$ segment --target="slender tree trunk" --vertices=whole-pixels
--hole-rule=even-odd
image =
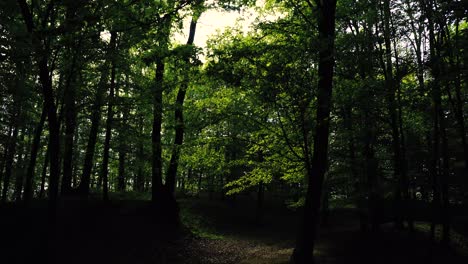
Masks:
[[[400,139],[397,110],[395,97],[396,91],[396,84],[393,72],[391,37],[391,24],[390,26],[391,19],[390,0],[385,0],[383,4],[384,28],[385,56],[385,80],[388,105],[391,123],[394,169],[394,178],[396,182],[395,187],[395,193],[394,197],[396,206],[396,224],[398,228],[403,228],[403,199],[402,194],[404,191],[402,188],[403,177],[402,176],[402,160],[400,144],[401,144]]]
[[[442,167],[441,190],[442,205],[441,209],[442,223],[442,244],[448,247],[450,240],[450,229],[449,194],[448,187],[449,189],[449,164],[448,143],[446,131],[445,119],[442,107],[439,110],[439,116],[440,130],[442,145],[442,160],[443,158]]]
[[[9,141],[11,137],[13,129],[13,124],[10,124],[8,128],[7,137],[7,139],[4,145],[4,147],[2,155],[2,159],[0,165],[0,187],[4,186],[3,185],[4,175],[4,171],[8,155]],[[2,190],[1,187],[0,190]]]
[[[399,183],[401,191],[402,203],[400,207],[402,215],[402,219],[407,221],[408,228],[411,232],[414,231],[414,225],[411,213],[411,207],[412,199],[410,185],[410,181],[408,175],[408,162],[406,156],[406,145],[404,129],[403,122],[403,116],[402,95],[401,86],[402,80],[405,76],[404,69],[401,68],[399,55],[397,47],[397,42],[395,38],[393,38],[393,45],[395,57],[395,62],[396,74],[395,81],[394,85],[396,86],[396,96],[398,128],[400,143],[399,141],[400,153],[400,176]],[[392,28],[395,28],[394,23],[392,18],[391,21]]]
[[[117,190],[121,192],[125,192],[126,190],[126,183],[125,166],[126,156],[125,145],[123,144],[121,144],[119,152],[119,158],[118,175]]]
[[[162,59],[158,57],[156,65],[156,82],[154,90],[153,107],[153,119],[152,142],[152,152],[153,156],[152,161],[152,201],[155,202],[158,200],[158,197],[162,191],[163,184],[162,181],[162,156],[161,136],[162,114],[163,109],[162,106],[163,83],[164,69],[165,65]]]
[[[47,170],[50,160],[50,151],[48,147],[47,148],[44,159],[43,168],[42,166],[41,180],[39,196],[39,198],[44,198],[45,192],[45,185],[47,174]]]
[[[13,133],[9,141],[7,153],[5,169],[5,173],[3,181],[3,186],[2,193],[1,202],[4,203],[7,201],[11,177],[12,173],[12,169],[14,161],[15,151],[16,151],[17,141],[19,130],[17,118],[16,115],[18,114],[13,114],[13,123],[15,124],[13,129]]]
[[[137,159],[137,163],[138,167],[137,172],[135,184],[135,189],[139,192],[143,192],[145,188],[145,181],[143,173],[144,161],[144,153],[143,134],[143,130],[144,124],[143,115],[140,115],[139,122],[138,127],[139,125],[139,137],[138,144]]]
[[[464,155],[464,168],[465,174],[463,175],[468,175],[468,148],[466,133],[465,117],[463,109],[464,105],[464,99],[462,98],[461,81],[461,68],[462,68],[460,60],[459,53],[456,53],[454,67],[456,70],[456,76],[454,81],[455,95],[455,105],[454,109],[455,111],[455,115],[458,127],[458,131],[461,139],[462,147]],[[456,22],[455,41],[455,49],[460,49],[459,38],[459,21],[458,18]],[[467,176],[465,180],[465,190],[468,190],[468,176]]]
[[[33,181],[34,177],[37,158],[38,151],[40,147],[40,141],[44,126],[47,115],[46,109],[43,106],[41,117],[34,134],[33,144],[32,145],[29,163],[27,170],[26,177],[24,195],[24,199],[25,203],[29,203],[33,196]]]
[[[168,171],[166,178],[166,185],[170,193],[175,193],[175,187],[179,158],[184,135],[184,129],[183,108],[186,92],[188,85],[188,76],[189,74],[186,69],[185,76],[185,80],[181,85],[178,92],[176,101],[175,106],[175,119],[176,127],[174,143]],[[186,45],[188,46],[193,45],[197,23],[198,18],[200,14],[192,16],[189,35]],[[185,63],[188,64],[190,63],[189,58],[185,58]]]
[[[431,239],[435,241],[435,231],[436,225],[439,221],[440,205],[441,200],[439,167],[440,159],[440,143],[441,127],[440,123],[444,121],[439,118],[443,117],[441,107],[440,75],[440,66],[439,45],[436,39],[433,19],[434,17],[433,10],[434,6],[432,0],[429,0],[427,5],[424,6],[425,10],[425,14],[428,20],[429,41],[431,62],[430,63],[431,72],[433,77],[432,88],[431,92],[432,94],[433,130],[432,164],[431,169],[433,189],[433,200],[432,198],[433,216],[431,226]]]
[[[352,186],[354,187],[355,203],[358,210],[358,218],[359,216],[361,230],[365,230],[365,221],[364,216],[362,211],[363,209],[362,207],[364,199],[363,194],[361,188],[362,183],[357,169],[356,154],[356,148],[354,138],[354,132],[352,124],[352,107],[346,105],[343,109],[343,119],[345,128],[347,132],[348,141],[349,163],[352,179]]]
[[[14,198],[15,202],[20,202],[22,197],[23,190],[25,178],[25,164],[28,159],[27,150],[31,148],[31,134],[30,129],[23,128],[20,134],[20,138],[18,142],[19,144],[19,150],[17,155],[17,159],[15,169],[15,185]],[[28,133],[28,140],[29,141],[25,142],[26,133]]]
[[[382,205],[381,204],[380,184],[377,172],[378,167],[377,160],[375,157],[374,145],[376,136],[373,127],[371,127],[371,123],[372,123],[369,112],[369,109],[364,109],[365,139],[363,153],[365,162],[364,167],[365,172],[367,189],[368,199],[367,204],[369,221],[371,225],[371,230],[375,232],[379,230],[380,218],[379,209]]]
[[[80,183],[79,190],[81,195],[88,196],[90,191],[91,175],[93,167],[94,161],[95,148],[97,141],[97,137],[99,130],[99,124],[101,120],[101,107],[103,103],[103,99],[105,91],[107,86],[108,72],[108,65],[107,60],[103,66],[101,72],[100,81],[96,92],[96,96],[91,118],[91,127],[88,138],[88,142],[85,155],[85,159],[83,167],[83,172]]]
[[[197,191],[198,191],[197,193],[197,197],[201,197],[200,196],[202,189],[202,173],[198,171],[197,172],[198,176]]]
[[[308,175],[308,184],[303,217],[302,230],[299,231],[295,248],[291,259],[293,263],[314,263],[313,252],[318,231],[319,215],[324,177],[326,172],[328,159],[328,143],[330,120],[330,115],[334,61],[334,41],[336,0],[322,0],[317,2],[319,14],[318,20],[319,36],[322,45],[320,45],[319,56],[317,108],[316,116],[317,122],[314,140],[314,148],[313,152],[312,165]]]
[[[55,214],[58,197],[60,175],[60,166],[59,162],[60,158],[59,151],[60,153],[60,125],[57,118],[57,109],[54,100],[54,95],[52,83],[52,75],[48,64],[50,51],[48,46],[48,42],[43,40],[39,34],[34,29],[33,17],[29,7],[25,0],[17,0],[20,7],[22,16],[25,22],[26,27],[32,38],[32,43],[34,48],[36,61],[39,68],[39,80],[41,84],[44,101],[44,105],[47,110],[48,121],[49,125],[49,139],[50,161],[50,173],[48,190],[49,194],[49,205],[50,213]],[[43,21],[48,21],[50,12],[49,11]],[[49,5],[49,9],[53,8],[54,3],[52,1]],[[49,21],[51,24],[55,21]]]
[[[3,182],[3,187],[1,201],[3,203],[7,202],[14,161],[15,156],[17,147],[20,125],[22,108],[21,99],[21,94],[24,88],[24,82],[23,67],[21,66],[21,62],[17,62],[16,67],[19,75],[17,76],[16,83],[16,87],[15,91],[13,95],[13,106],[10,123],[12,127],[13,131],[12,136],[8,139],[7,154],[5,164],[5,172]]]
[[[106,128],[104,145],[102,167],[101,172],[101,176],[103,191],[103,198],[105,201],[109,200],[108,194],[109,188],[108,171],[109,173],[108,163],[109,165],[109,157],[110,143],[112,132],[113,118],[114,114],[113,110],[115,87],[116,63],[115,55],[117,33],[112,30],[111,35],[110,43],[111,47],[114,51],[112,55],[111,75],[109,96],[108,99],[108,106],[107,113]]]
[[[75,99],[76,94],[75,90],[76,81],[75,83],[76,73],[76,64],[79,48],[77,47],[73,47],[73,51],[69,51],[68,54],[71,54],[73,52],[71,64],[69,67],[69,71],[65,86],[64,95],[65,130],[64,150],[63,159],[63,176],[61,184],[61,194],[69,194],[72,188],[71,185],[73,169],[74,138],[76,129],[76,120],[77,116],[76,112]]]
[[[261,181],[258,185],[257,196],[256,220],[256,222],[258,225],[262,224],[263,220],[264,204],[264,183]]]

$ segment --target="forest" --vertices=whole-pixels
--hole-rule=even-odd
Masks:
[[[1,0],[0,13],[0,263],[170,263],[313,264],[328,263],[468,263],[468,0],[23,0]],[[213,12],[219,13],[217,24],[231,13],[251,18],[248,27],[243,19],[211,34],[205,44],[197,41],[197,32]]]

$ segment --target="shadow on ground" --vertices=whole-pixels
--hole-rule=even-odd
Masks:
[[[237,263],[246,264],[272,264],[287,263],[292,252],[296,232],[298,213],[274,203],[265,205],[261,223],[259,224],[254,202],[244,201],[230,202],[201,199],[180,200],[181,212],[186,228],[176,228],[166,221],[164,216],[155,212],[147,201],[116,201],[107,204],[97,201],[77,202],[62,205],[55,220],[51,221],[47,214],[46,203],[38,202],[28,209],[13,205],[3,206],[0,210],[0,225],[2,229],[0,241],[1,259],[0,263],[15,264],[32,263],[91,264],[95,263],[138,264],[176,264],[180,263],[221,264]],[[396,232],[390,224],[384,225],[380,233],[364,233],[359,231],[355,213],[351,210],[336,210],[331,212],[328,226],[323,227],[319,238],[316,253],[318,263],[335,263],[388,264],[468,263],[467,252],[456,251],[452,248],[446,249],[437,244],[431,244],[425,232],[409,233],[405,231]]]

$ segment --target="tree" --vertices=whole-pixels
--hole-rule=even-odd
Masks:
[[[295,263],[309,263],[313,262],[313,253],[315,240],[317,236],[317,226],[319,222],[319,211],[321,204],[322,188],[324,179],[328,164],[328,147],[330,119],[331,98],[332,94],[333,70],[335,61],[334,57],[335,23],[336,1],[332,0],[328,1],[317,1],[318,15],[318,26],[320,42],[319,52],[318,88],[316,118],[317,122],[314,139],[314,147],[313,154],[310,166],[307,170],[308,180],[308,185],[304,208],[304,213],[302,229],[298,234],[296,245],[291,260]]]

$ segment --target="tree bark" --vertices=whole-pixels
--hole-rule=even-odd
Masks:
[[[391,129],[393,153],[395,188],[394,196],[396,208],[396,226],[399,228],[403,228],[403,191],[402,184],[403,180],[402,173],[402,161],[400,143],[400,134],[399,130],[397,109],[395,97],[396,91],[396,84],[393,72],[391,37],[391,27],[390,23],[391,19],[390,0],[385,0],[383,4],[384,30],[385,54],[385,63],[384,67],[385,73],[385,81],[388,106],[391,123]]]
[[[127,147],[123,144],[121,144],[119,148],[119,157],[118,176],[117,187],[118,191],[123,192],[127,191],[126,190],[126,181],[125,168],[126,154],[125,147]]]
[[[88,196],[90,192],[91,175],[93,167],[95,150],[95,146],[97,142],[97,137],[99,130],[99,126],[101,119],[101,107],[103,103],[103,99],[105,91],[107,86],[108,70],[108,65],[107,60],[102,67],[100,79],[96,93],[95,103],[92,111],[91,120],[91,126],[88,138],[88,142],[85,155],[85,159],[83,167],[83,172],[80,184],[78,188],[81,195]]]
[[[145,181],[143,172],[144,164],[144,152],[143,135],[144,131],[143,130],[144,124],[143,115],[140,115],[139,120],[139,139],[138,144],[137,159],[137,163],[138,167],[137,172],[135,183],[135,189],[139,192],[143,192],[145,188]]]
[[[154,90],[153,107],[153,118],[152,141],[152,187],[152,201],[156,202],[160,193],[162,192],[163,185],[162,180],[162,156],[161,136],[162,114],[163,109],[162,104],[163,83],[164,69],[165,65],[162,59],[158,57],[156,64],[156,76],[155,78],[156,82]]]
[[[3,203],[7,202],[14,161],[18,140],[20,126],[22,107],[21,98],[21,94],[24,89],[24,70],[21,61],[15,62],[18,76],[15,81],[16,85],[13,96],[13,105],[11,115],[10,123],[12,127],[13,131],[12,135],[8,140],[7,154],[5,164],[5,172],[3,182],[3,187],[2,191],[1,202]]]
[[[12,136],[10,137],[8,147],[6,159],[4,179],[3,180],[3,185],[1,201],[3,203],[7,202],[10,183],[12,173],[12,169],[14,161],[15,152],[16,152],[17,141],[19,130],[19,123],[18,125],[19,120],[18,116],[19,114],[18,110],[18,106],[15,106],[15,113],[12,114],[13,132]],[[19,104],[20,103],[16,102],[13,104],[18,105]]]
[[[113,50],[112,58],[110,87],[108,99],[108,104],[106,125],[105,140],[104,142],[103,157],[101,173],[101,177],[103,190],[103,200],[107,201],[109,198],[108,193],[109,189],[109,185],[108,174],[109,170],[108,166],[109,162],[109,157],[110,143],[112,132],[113,119],[114,114],[113,110],[115,87],[116,63],[115,55],[117,32],[113,31],[111,33],[110,45]]]
[[[25,183],[25,187],[23,199],[27,205],[33,197],[33,183],[34,177],[37,158],[38,151],[40,147],[40,141],[44,126],[45,121],[47,116],[47,110],[43,106],[41,117],[34,134],[33,144],[32,145],[29,163],[27,170]]]
[[[175,194],[175,187],[178,165],[182,143],[183,143],[184,129],[183,106],[188,85],[188,76],[189,74],[186,69],[185,74],[185,80],[181,85],[178,91],[175,106],[175,135],[169,167],[166,178],[166,185],[170,193]],[[193,45],[196,30],[197,22],[199,14],[195,14],[192,18],[190,26],[190,30],[188,39],[186,45],[188,46]],[[185,58],[185,63],[188,64],[190,63],[189,58]]]
[[[39,198],[44,198],[45,190],[45,185],[47,174],[47,169],[49,164],[50,158],[50,151],[47,145],[47,149],[44,157],[44,161],[42,169],[41,177],[41,181],[39,194]]]
[[[314,140],[314,147],[311,168],[308,169],[308,184],[303,217],[302,230],[299,231],[294,251],[291,259],[293,263],[314,263],[313,252],[318,231],[319,215],[324,177],[327,169],[328,157],[328,144],[330,120],[330,115],[334,61],[335,18],[336,0],[323,0],[321,1],[316,1],[319,13],[318,22],[320,44],[319,56],[317,108],[316,117],[317,122]]]
[[[65,86],[64,95],[65,128],[64,152],[63,157],[63,176],[61,184],[61,194],[69,194],[72,189],[71,185],[73,169],[74,139],[76,128],[76,121],[77,113],[76,115],[75,96],[76,95],[75,88],[75,78],[76,64],[79,48],[77,47],[72,47],[73,50],[71,50],[67,53],[71,54],[73,52],[71,63],[68,70],[68,74]]]
[[[448,234],[449,229],[448,192],[448,158],[445,125],[442,105],[440,83],[441,65],[443,62],[440,55],[441,44],[435,35],[434,10],[435,5],[433,0],[429,0],[424,7],[425,14],[428,21],[429,40],[430,50],[430,67],[433,78],[432,85],[432,91],[433,129],[433,147],[431,172],[433,180],[433,217],[431,225],[431,239],[435,241],[435,229],[441,215],[443,223],[443,243],[448,244],[449,237]],[[443,157],[443,164],[442,166],[443,172],[441,176],[439,172],[441,166],[440,161]],[[440,149],[441,138],[442,140],[442,156]]]
[[[60,158],[59,152],[60,148],[60,125],[57,118],[57,110],[54,99],[54,95],[52,83],[52,75],[48,64],[50,52],[48,45],[48,41],[44,41],[39,33],[35,31],[35,26],[33,22],[33,17],[29,6],[25,0],[17,0],[28,32],[31,34],[33,46],[38,67],[39,67],[39,80],[41,84],[42,92],[44,100],[44,105],[47,110],[48,121],[49,125],[49,139],[50,161],[50,173],[48,190],[49,198],[49,208],[51,213],[55,213],[58,197],[60,175],[60,166],[59,162]],[[48,21],[50,12],[47,12],[43,20],[44,21]],[[47,9],[52,10],[54,3],[51,1]],[[53,24],[54,20],[50,22]]]

